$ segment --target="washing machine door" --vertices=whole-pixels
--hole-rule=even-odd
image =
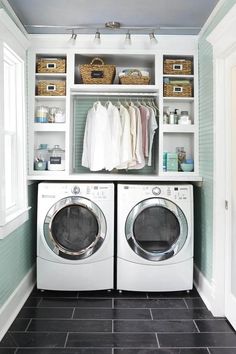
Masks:
[[[75,260],[87,258],[96,252],[102,245],[106,236],[106,221],[103,213],[99,207],[92,201],[86,198],[76,196],[72,196],[60,200],[52,206],[45,217],[44,226],[44,236],[48,245],[52,251],[60,257]]]
[[[188,232],[188,226],[186,218],[180,207],[171,201],[163,198],[155,198],[157,197],[144,200],[136,205],[130,212],[126,220],[125,231],[127,240],[130,246],[136,254],[145,259],[152,261],[161,261],[175,256],[182,248],[187,240]]]

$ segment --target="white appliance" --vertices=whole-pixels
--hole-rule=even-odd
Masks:
[[[38,190],[37,250],[37,286],[39,289],[58,290],[91,290],[110,289],[114,287],[113,281],[114,247],[114,188],[113,184],[103,183],[99,184],[85,183],[40,183]]]
[[[117,250],[117,289],[123,290],[144,291],[170,291],[187,290],[192,289],[193,283],[193,190],[191,185],[181,184],[177,185],[164,185],[118,184],[118,191]]]

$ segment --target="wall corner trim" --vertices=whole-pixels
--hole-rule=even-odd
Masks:
[[[201,297],[208,309],[209,310],[212,312],[213,296],[213,289],[212,285],[203,274],[195,264],[194,265],[194,284]]]
[[[10,296],[8,299],[0,309],[0,342],[6,333],[11,325],[27,299],[31,292],[35,284],[35,264],[28,272],[18,286]]]

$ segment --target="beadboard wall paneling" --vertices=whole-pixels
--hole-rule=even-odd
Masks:
[[[203,178],[203,184],[202,188],[195,188],[195,263],[204,276],[211,282],[212,277],[213,243],[213,167],[213,142],[214,144],[213,125],[213,53],[211,44],[207,42],[206,38],[220,21],[227,13],[235,3],[235,0],[226,0],[216,14],[204,32],[199,39],[199,122],[199,166],[200,174]]]
[[[22,225],[15,231],[2,240],[0,240],[0,308],[19,284],[31,268],[35,262],[36,256],[36,222],[37,188],[37,183],[28,186],[29,200],[29,206],[31,206],[29,213],[29,220]]]

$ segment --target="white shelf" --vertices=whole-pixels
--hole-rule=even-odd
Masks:
[[[77,84],[71,86],[71,91],[73,94],[90,93],[95,95],[98,93],[106,94],[117,93],[125,93],[123,94],[132,93],[141,93],[145,96],[145,93],[152,93],[156,94],[158,91],[159,87],[156,85],[122,85],[118,84],[108,85],[100,84],[102,85],[91,85]]]
[[[40,79],[44,77],[49,78],[54,78],[52,77],[59,78],[57,77],[61,78],[60,77],[62,78],[66,78],[67,74],[65,73],[36,73],[35,76],[36,78],[40,78]]]
[[[196,131],[196,127],[193,125],[187,125],[169,124],[163,124],[162,127],[163,133],[195,133]]]
[[[59,132],[67,130],[66,129],[66,124],[64,123],[34,123],[33,125],[33,129],[36,133],[37,131],[42,132],[42,131],[45,132],[49,131],[51,132],[56,131],[54,132],[61,131]]]
[[[163,176],[151,175],[135,175],[113,174],[92,173],[88,173],[74,174],[66,175],[64,171],[61,173],[53,171],[35,171],[35,175],[29,175],[27,180],[59,180],[92,181],[98,181],[96,180],[103,181],[147,181],[158,182],[162,181],[164,182],[173,181],[180,182],[184,181],[189,182],[202,182],[202,177],[194,175],[193,171],[189,173],[182,172],[178,172],[172,173],[166,172]]]
[[[65,100],[66,98],[66,96],[49,96],[51,95],[43,96],[35,95],[35,100],[50,100],[48,99],[52,100],[50,99],[55,100]]]
[[[169,77],[174,78],[192,78],[193,80],[194,76],[195,75],[185,75],[171,74],[164,74],[163,77],[166,78],[166,77],[169,78]]]
[[[163,101],[167,100],[167,101],[171,100],[172,102],[173,100],[180,101],[189,101],[187,102],[192,101],[194,101],[194,97],[165,97],[164,95],[163,100]]]

